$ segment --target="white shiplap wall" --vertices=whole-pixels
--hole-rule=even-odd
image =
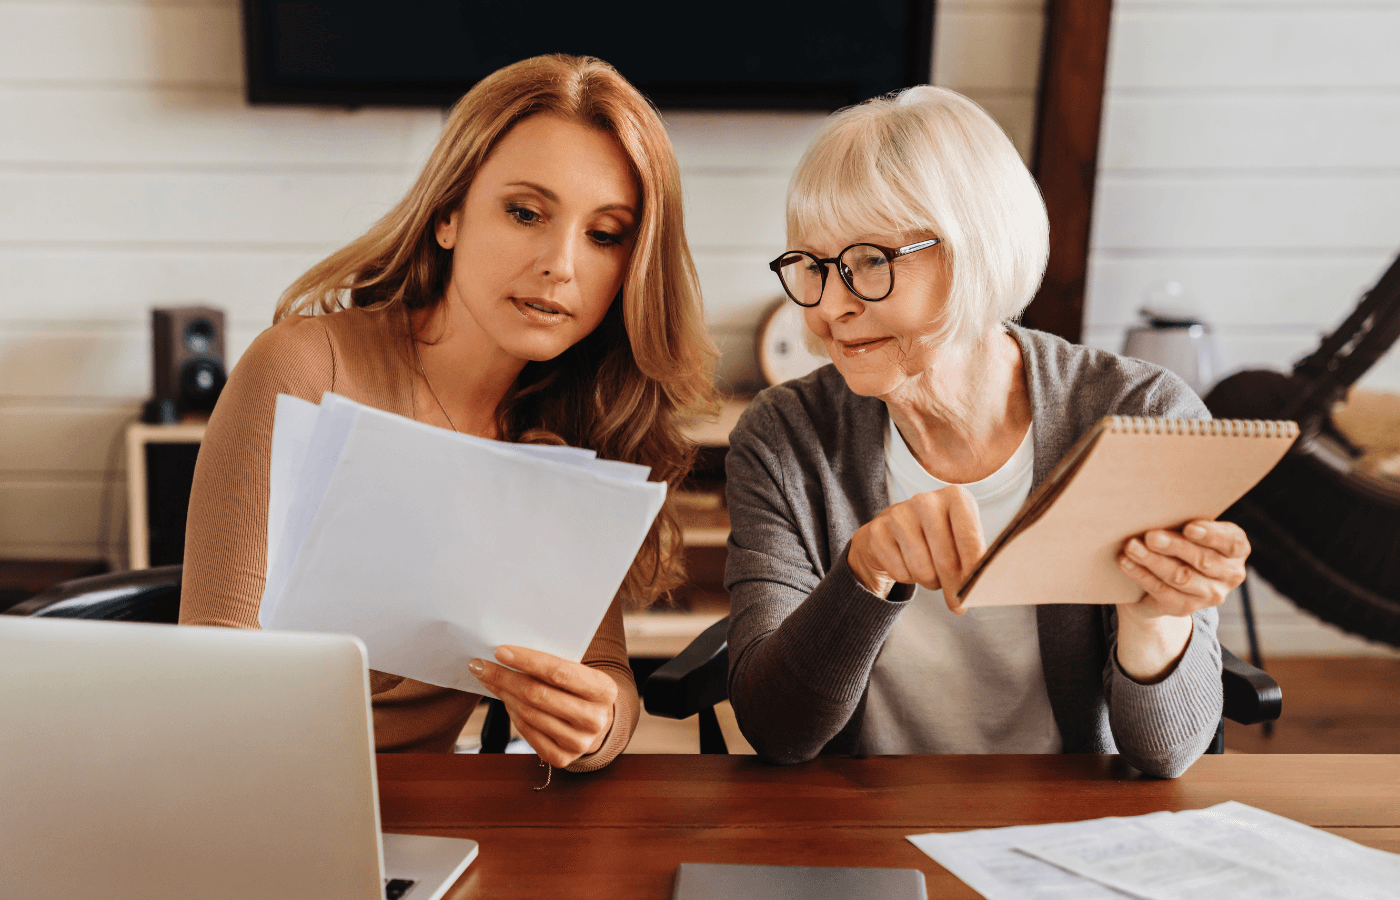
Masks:
[[[93,558],[115,542],[124,518],[124,484],[114,483],[104,515],[103,480],[119,459],[119,436],[150,389],[149,307],[197,302],[221,306],[229,315],[228,343],[234,358],[269,321],[274,299],[295,275],[381,214],[409,182],[441,122],[437,111],[356,112],[249,108],[242,99],[240,18],[236,2],[85,2],[0,0],[0,558]]]
[[[1151,284],[1170,279],[1185,285],[1196,312],[1215,326],[1226,372],[1249,367],[1286,369],[1344,317],[1400,250],[1400,2],[1394,0],[1117,0],[1114,9],[1085,319],[1085,342],[1117,351]],[[1385,652],[1316,623],[1258,582],[1257,594],[1265,654]],[[1400,352],[1391,351],[1361,383],[1367,388],[1400,391]],[[1237,652],[1244,644],[1236,606],[1226,607],[1222,637]]]
[[[149,307],[204,302],[227,310],[234,359],[269,321],[276,296],[301,271],[382,214],[409,184],[436,137],[441,115],[435,111],[248,107],[242,98],[240,21],[236,0],[0,0],[0,558],[93,558],[118,543],[125,487],[114,481],[103,530],[103,488],[123,426],[150,390]],[[667,116],[684,170],[689,234],[702,277],[711,325],[725,352],[723,378],[740,388],[753,381],[752,330],[777,288],[764,263],[783,249],[782,203],[787,177],[822,117],[810,114],[675,112]],[[981,101],[1002,123],[1025,154],[1030,146],[1043,0],[946,0],[938,4],[934,79]]]

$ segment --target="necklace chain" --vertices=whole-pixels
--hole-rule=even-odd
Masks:
[[[451,418],[439,396],[428,377],[424,366],[416,337],[411,337],[413,347],[420,371],[428,387],[431,394],[454,432],[461,433]]]

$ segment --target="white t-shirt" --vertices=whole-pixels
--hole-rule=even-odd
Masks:
[[[942,592],[917,587],[894,626],[872,670],[858,751],[867,754],[958,753],[1059,753],[1063,742],[1050,705],[1042,667],[1035,606],[977,607],[958,617],[948,610]],[[1009,523],[1029,495],[1033,474],[1033,445],[1030,429],[1009,461],[988,478],[965,486],[977,502],[985,538],[990,542]],[[924,471],[891,419],[885,442],[890,504],[949,486]]]

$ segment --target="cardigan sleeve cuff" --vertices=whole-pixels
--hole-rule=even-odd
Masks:
[[[1119,667],[1115,646],[1112,661],[1113,674],[1111,700],[1115,735],[1120,745],[1130,744],[1148,754],[1177,753],[1200,742],[1203,734],[1213,735],[1222,711],[1221,665],[1218,645],[1194,615],[1192,633],[1185,651],[1174,670],[1160,681],[1146,685],[1135,681]]]

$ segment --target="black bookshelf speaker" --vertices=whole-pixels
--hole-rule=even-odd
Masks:
[[[209,307],[187,306],[152,309],[153,347],[153,398],[149,406],[158,421],[173,421],[186,412],[207,412],[212,410],[226,381],[225,354],[225,317],[221,310]]]

